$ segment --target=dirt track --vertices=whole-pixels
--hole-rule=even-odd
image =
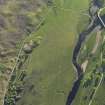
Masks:
[[[101,31],[98,31],[96,37],[96,42],[92,50],[91,54],[95,55],[93,54],[95,54],[97,50],[99,45],[102,38],[101,33]]]
[[[91,52],[91,53],[93,56],[96,52],[100,44],[102,38],[101,33],[101,31],[97,31],[96,40],[95,44]],[[87,58],[81,65],[81,67],[83,71],[84,72],[85,72],[88,65],[89,61]]]

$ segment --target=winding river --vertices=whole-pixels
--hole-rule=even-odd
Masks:
[[[78,76],[73,85],[72,89],[69,93],[67,100],[66,105],[71,105],[73,101],[74,100],[77,93],[79,89],[80,83],[83,77],[83,69],[82,71],[81,66],[78,62],[78,58],[81,47],[83,43],[86,39],[89,34],[98,26],[100,26],[100,30],[104,29],[103,28],[103,26],[100,20],[97,15],[98,10],[101,8],[102,8],[103,4],[100,0],[92,0],[91,3],[92,4],[89,9],[89,14],[91,17],[91,21],[90,21],[88,26],[87,29],[83,30],[79,35],[79,37],[74,49],[73,52],[72,62],[77,71],[77,76]],[[104,20],[102,21],[105,21],[105,15],[104,15],[100,17]],[[93,7],[97,7],[97,11],[95,8]]]

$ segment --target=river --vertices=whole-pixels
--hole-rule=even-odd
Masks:
[[[80,64],[78,62],[78,58],[81,47],[82,46],[84,41],[86,40],[87,36],[89,36],[92,31],[98,26],[100,26],[100,30],[102,30],[104,27],[97,15],[98,10],[101,8],[102,8],[103,4],[100,0],[92,0],[91,3],[93,5],[90,5],[89,10],[89,14],[91,17],[91,21],[89,23],[88,27],[82,31],[79,35],[79,37],[74,49],[73,52],[72,62],[77,72],[77,80],[75,80],[71,91],[70,91],[68,96],[67,98],[66,105],[71,105],[74,100],[77,93],[79,89],[81,81],[82,80],[84,75],[83,72],[83,71]],[[104,15],[100,17],[104,20],[102,21],[105,21],[105,15]],[[94,8],[95,7],[97,8]]]

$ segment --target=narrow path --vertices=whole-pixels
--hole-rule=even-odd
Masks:
[[[101,34],[102,31],[98,31],[96,37],[96,42],[92,50],[91,54],[94,55],[96,52],[99,46],[101,39],[102,39]]]
[[[88,105],[91,105],[93,101],[93,99],[94,99],[97,92],[102,82],[104,74],[103,76],[103,73],[102,73],[100,81],[95,91],[93,96]]]
[[[105,24],[101,18],[100,14],[105,8],[105,7],[104,7],[100,9],[98,13],[98,17],[102,23],[105,29]]]

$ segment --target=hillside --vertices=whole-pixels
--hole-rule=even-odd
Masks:
[[[104,8],[105,0],[0,0],[0,105],[105,105],[104,99],[105,97],[104,93],[105,87],[105,31],[105,13],[104,15],[105,7]]]

